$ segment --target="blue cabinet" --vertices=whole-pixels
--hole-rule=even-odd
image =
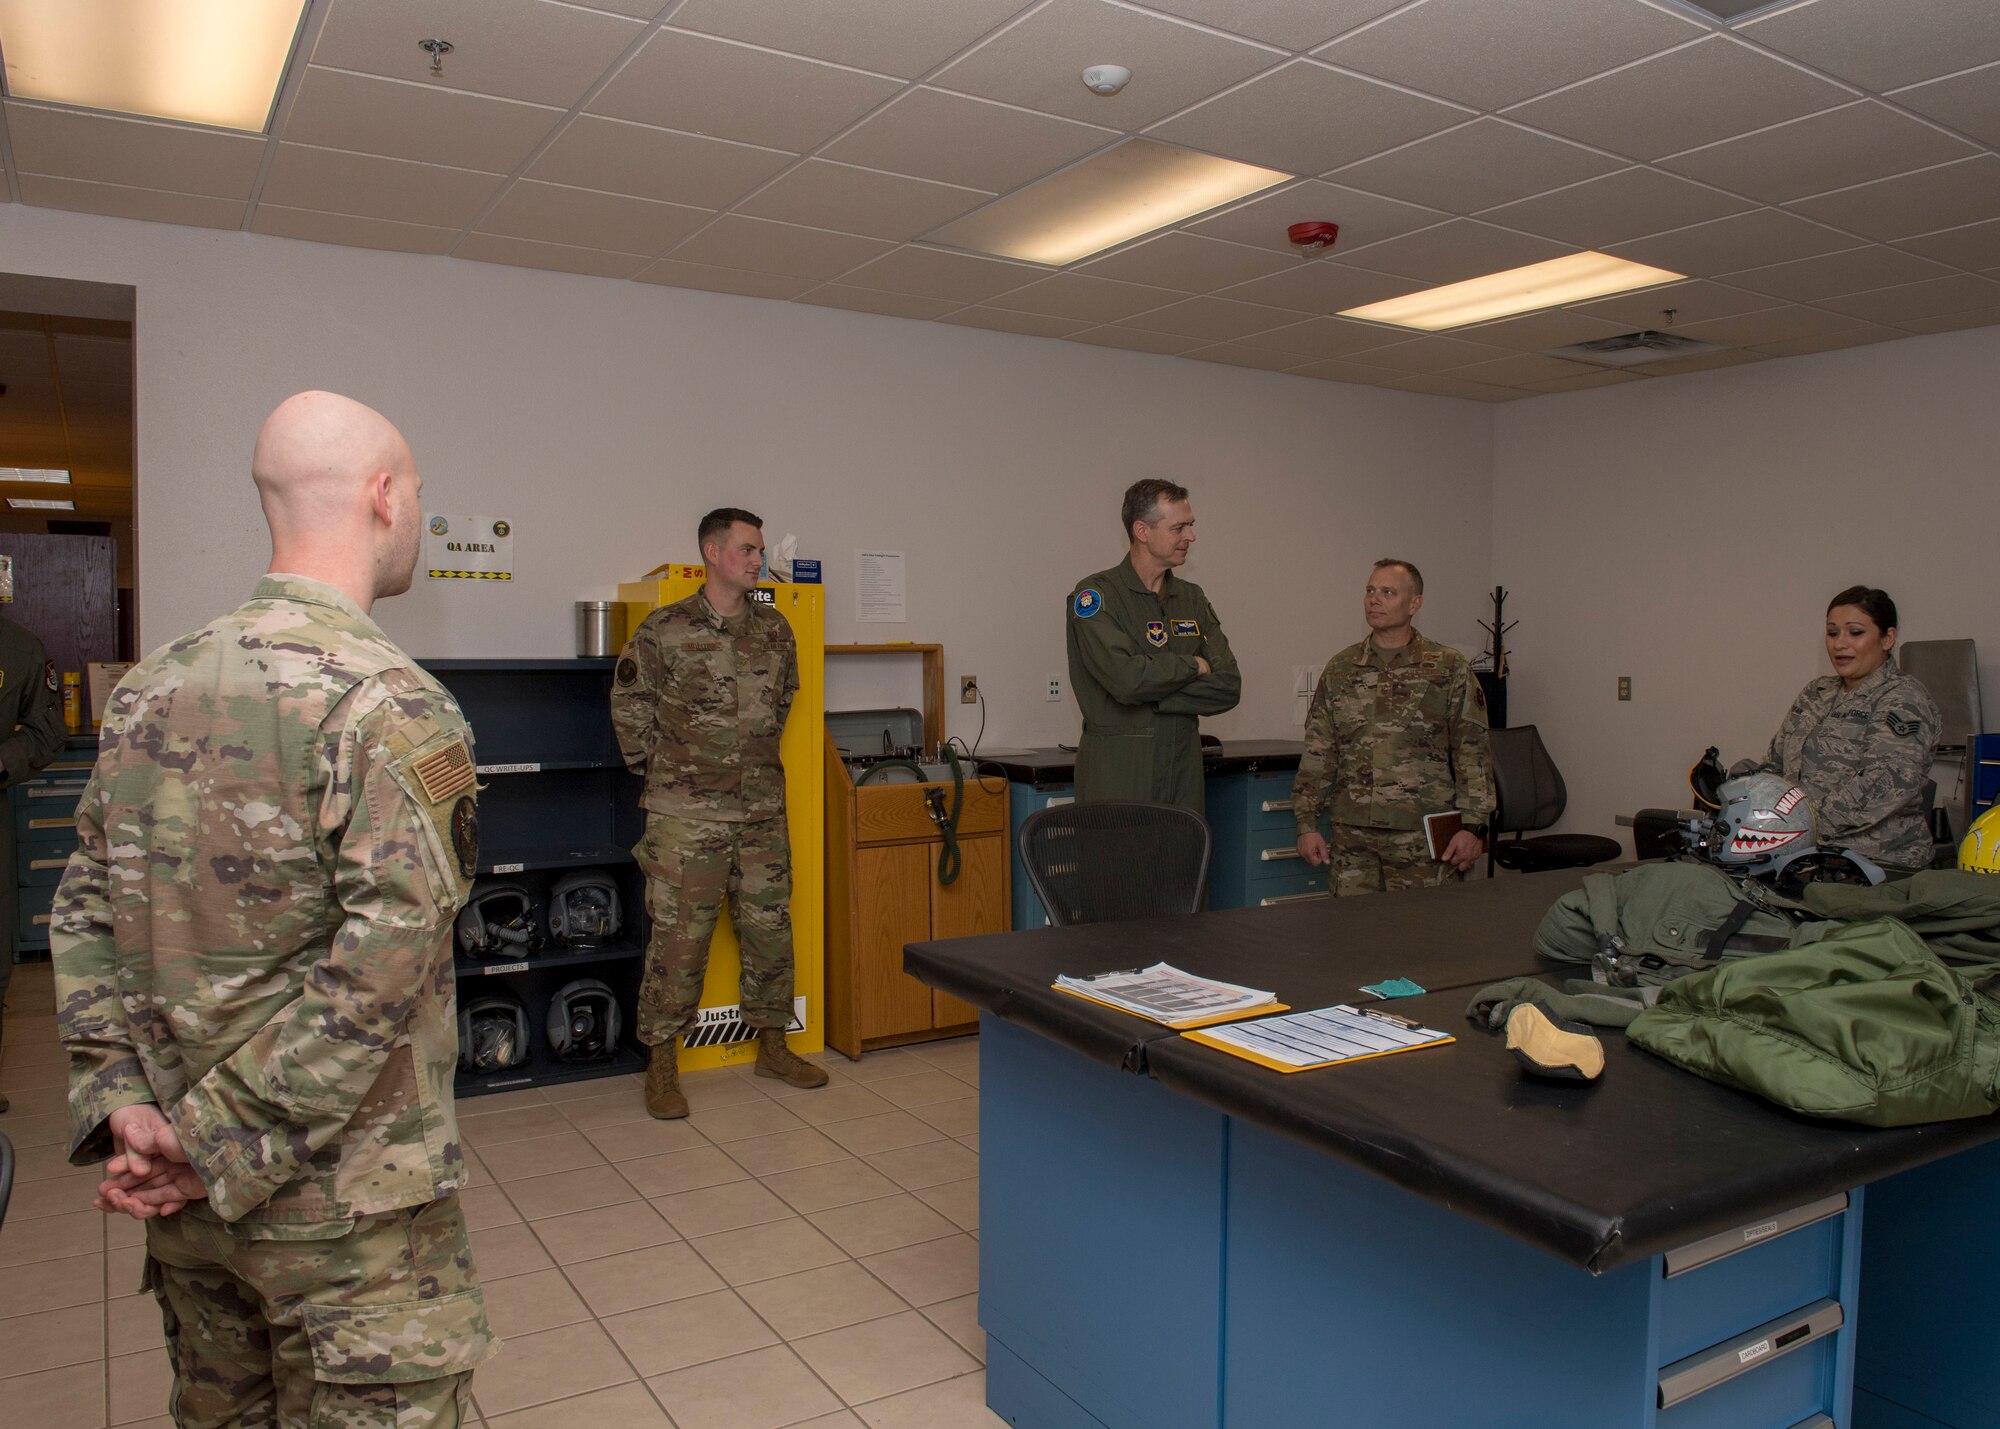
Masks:
[[[1328,896],[1325,872],[1307,865],[1297,852],[1291,794],[1295,768],[1211,776],[1206,785],[1207,816],[1214,836],[1208,905],[1215,909],[1256,906]]]
[[[15,786],[7,796],[12,809],[6,833],[11,840],[11,876],[14,881],[14,946],[16,959],[46,956],[50,947],[49,922],[56,887],[76,842],[74,822],[78,802],[95,759],[97,741],[94,735],[71,736],[56,759],[39,773]]]
[[[1976,819],[2000,798],[2000,734],[1978,734],[1972,740],[1971,769],[1971,818]]]

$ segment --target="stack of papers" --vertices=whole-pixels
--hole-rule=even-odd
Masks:
[[[1184,1033],[1192,1040],[1281,1072],[1295,1072],[1452,1043],[1451,1035],[1417,1025],[1407,1019],[1339,1004],[1329,1008],[1260,1020],[1247,1025]]]
[[[1160,962],[1147,968],[1122,970],[1083,977],[1060,976],[1053,985],[1056,989],[1177,1029],[1194,1028],[1288,1009],[1271,992],[1199,977]]]

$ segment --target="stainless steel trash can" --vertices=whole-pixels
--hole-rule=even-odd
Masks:
[[[625,642],[623,603],[610,601],[578,601],[576,605],[576,627],[577,653],[579,657],[601,657],[618,655]]]

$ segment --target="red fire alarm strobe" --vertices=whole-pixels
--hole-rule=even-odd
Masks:
[[[1287,230],[1290,243],[1304,250],[1311,251],[1331,248],[1337,240],[1340,228],[1335,223],[1323,221],[1311,221],[1291,224]]]

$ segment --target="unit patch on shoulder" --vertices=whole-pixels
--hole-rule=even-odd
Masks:
[[[450,815],[450,838],[461,876],[469,880],[475,875],[478,861],[479,835],[475,799],[468,794],[459,798]]]
[[[628,656],[621,658],[616,668],[616,683],[620,686],[629,686],[637,682],[638,674],[636,661]]]
[[[1155,620],[1147,623],[1145,631],[1147,642],[1157,648],[1162,648],[1166,645],[1168,638],[1167,629],[1164,622]]]
[[[1172,635],[1176,638],[1191,637],[1198,638],[1202,635],[1197,621],[1186,619],[1177,619],[1172,622]]]
[[[45,663],[45,685],[51,693],[58,693],[60,687],[55,666],[52,660]]]
[[[1892,712],[1885,716],[1887,727],[1898,736],[1907,737],[1915,735],[1920,730],[1920,721],[1903,718]]]
[[[418,759],[412,767],[412,772],[429,802],[436,805],[472,787],[476,781],[476,772],[464,740],[455,737],[447,745]]]
[[[1079,618],[1088,618],[1098,614],[1102,604],[1100,593],[1095,588],[1085,588],[1075,593],[1072,600],[1072,613]]]

